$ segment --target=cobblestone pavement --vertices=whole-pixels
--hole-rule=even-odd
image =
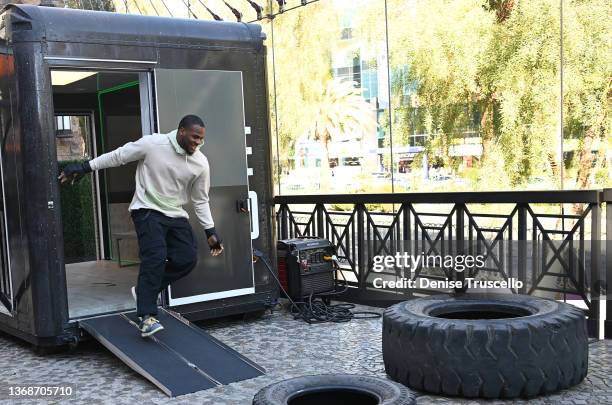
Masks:
[[[285,311],[276,311],[258,319],[237,318],[198,324],[211,334],[265,368],[268,374],[257,378],[174,398],[168,398],[158,389],[115,357],[95,341],[85,342],[72,352],[40,356],[32,351],[29,345],[0,332],[0,386],[9,384],[58,385],[71,383],[75,385],[76,397],[63,400],[59,403],[101,404],[250,404],[255,393],[264,386],[288,378],[307,374],[340,373],[363,374],[385,377],[381,348],[381,319],[365,320],[354,320],[348,323],[310,325],[295,320]],[[576,387],[547,397],[541,397],[526,401],[486,401],[464,400],[419,394],[418,404],[490,404],[513,403],[548,404],[612,404],[612,341],[601,341],[590,344],[589,373],[585,381]],[[15,401],[0,397],[0,404],[24,403],[29,404],[58,403],[58,401],[28,400]],[[381,309],[358,306],[355,310],[368,310],[382,313]]]

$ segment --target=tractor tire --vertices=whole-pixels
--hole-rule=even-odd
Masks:
[[[568,304],[530,296],[506,294],[464,294],[459,296],[438,295],[406,301],[387,308],[384,313],[382,347],[385,370],[392,379],[414,389],[442,395],[476,398],[503,398],[530,397],[547,394],[576,385],[585,378],[588,368],[588,346],[585,314],[579,309]]]
[[[360,375],[330,374],[326,375],[315,375],[298,377],[278,382],[263,388],[255,395],[252,405],[305,405],[309,404],[318,405],[334,404],[341,405],[412,405],[416,403],[414,394],[404,386],[384,378]]]

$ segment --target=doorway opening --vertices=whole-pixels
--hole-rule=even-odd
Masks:
[[[130,288],[136,284],[138,269],[138,248],[135,231],[128,210],[135,186],[135,174],[137,163],[133,162],[121,167],[99,171],[86,175],[78,183],[60,185],[60,193],[64,248],[64,257],[69,315],[70,320],[120,311],[133,310],[135,305]],[[149,76],[135,72],[65,70],[55,69],[51,71],[55,125],[55,139],[59,171],[71,163],[87,161],[143,136],[141,116],[140,80]]]

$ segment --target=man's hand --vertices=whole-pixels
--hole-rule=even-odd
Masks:
[[[73,163],[66,166],[58,178],[61,184],[70,181],[71,186],[72,185],[81,180],[85,174],[92,171],[88,161],[81,163]]]
[[[213,233],[214,234],[210,235],[207,239],[211,252],[212,256],[216,256],[220,255],[223,251],[224,250],[221,239],[219,239],[217,235]]]

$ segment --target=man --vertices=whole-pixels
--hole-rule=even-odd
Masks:
[[[148,337],[164,328],[157,319],[157,296],[171,283],[185,276],[195,267],[197,259],[197,243],[188,220],[188,213],[182,208],[191,198],[199,221],[204,228],[212,256],[219,256],[224,249],[216,233],[209,205],[210,174],[208,160],[199,150],[204,144],[205,126],[202,120],[194,115],[187,115],[179,122],[178,129],[166,134],[154,134],[129,143],[87,162],[67,165],[59,177],[61,183],[77,181],[91,171],[121,166],[133,161],[138,161],[136,173],[136,189],[129,208],[137,233],[141,263],[136,289],[131,289],[137,301],[137,314],[140,319],[139,327],[142,337]]]

